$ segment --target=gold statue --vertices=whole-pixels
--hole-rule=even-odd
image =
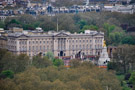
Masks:
[[[103,43],[103,47],[106,47],[106,43],[104,39]]]

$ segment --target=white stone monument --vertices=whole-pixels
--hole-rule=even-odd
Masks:
[[[110,60],[110,59],[107,52],[107,48],[104,40],[103,48],[98,61],[98,65],[101,66],[106,66],[107,64]]]

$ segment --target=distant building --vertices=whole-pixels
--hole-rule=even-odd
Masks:
[[[110,4],[108,5],[104,5],[103,11],[117,12],[120,12],[125,14],[130,13],[128,14],[133,14],[135,11],[135,5],[122,5],[118,4],[112,5],[114,4]]]
[[[127,4],[131,2],[131,0],[107,0],[110,2],[118,3]]]
[[[0,37],[0,48],[6,48],[7,49],[12,52],[16,54],[22,54],[20,53],[26,54],[31,57],[36,55],[40,53],[42,53],[42,55],[44,55],[49,51],[53,52],[55,57],[70,56],[73,58],[75,58],[76,54],[80,53],[82,55],[100,55],[103,46],[104,34],[103,32],[92,31],[90,30],[86,30],[85,33],[81,33],[79,34],[75,33],[73,34],[69,32],[62,31],[56,32],[55,31],[43,32],[44,31],[40,28],[35,29],[37,30],[32,31],[30,30],[26,31],[22,31],[22,30],[23,29],[15,28],[11,30],[6,30],[4,35],[4,32]],[[3,46],[3,44],[5,44],[4,47]]]
[[[135,6],[133,5],[126,5],[128,6],[120,5],[116,5],[116,7],[115,5],[111,11],[113,12],[117,12],[126,13],[133,14],[135,9]]]
[[[14,0],[0,0],[0,6],[4,6],[2,7],[8,6],[12,6],[12,7],[16,6],[16,1]]]

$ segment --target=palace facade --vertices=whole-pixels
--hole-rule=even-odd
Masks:
[[[102,32],[93,31],[89,30],[85,30],[85,32],[83,33],[72,33],[64,31],[54,32],[56,31],[42,32],[44,31],[40,28],[35,29],[37,30],[29,30],[25,31],[21,29],[17,28],[12,29],[14,30],[5,30],[5,33],[1,34],[0,39],[0,48],[5,48],[12,52],[16,54],[22,54],[20,53],[26,54],[31,57],[36,55],[40,53],[40,54],[45,55],[46,53],[50,51],[54,53],[54,56],[73,56],[80,52],[84,55],[100,55],[101,51],[102,51],[104,38],[104,33]],[[18,29],[18,33],[17,30],[17,29]],[[6,33],[8,34],[5,34]]]

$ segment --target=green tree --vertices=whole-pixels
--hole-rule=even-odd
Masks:
[[[25,54],[21,54],[16,57],[16,62],[15,60],[16,64],[16,68],[17,68],[15,72],[21,72],[25,70],[30,64],[30,60],[28,56]]]
[[[7,50],[5,49],[0,49],[0,61],[7,52]]]
[[[0,21],[0,28],[4,28],[5,26],[5,25],[4,21]]]
[[[107,36],[109,36],[110,32],[112,32],[115,28],[115,26],[113,25],[107,24],[109,23],[104,23],[104,28],[107,32]]]
[[[13,19],[8,23],[13,24],[13,23],[16,24],[20,24],[20,22],[18,20],[14,19]]]
[[[0,78],[13,78],[14,77],[14,73],[12,71],[8,70],[4,71],[2,71],[0,75]]]
[[[101,83],[98,81],[93,79],[89,76],[85,77],[80,78],[81,87],[86,90],[105,90],[101,87]]]
[[[14,72],[16,71],[16,56],[11,53],[12,52],[7,52],[3,57],[0,63],[0,64],[2,68],[2,70],[10,70]],[[8,56],[8,57],[7,58],[7,56]]]
[[[80,66],[80,61],[75,59],[74,59],[70,61],[70,67],[75,68]]]
[[[110,43],[108,44],[117,45],[121,44],[122,40],[122,39],[124,36],[122,32],[112,32],[111,34],[110,32],[109,39],[111,41],[107,41]]]
[[[98,30],[98,27],[94,25],[87,25],[83,26],[83,27],[81,31],[82,32],[84,32],[86,30]]]
[[[23,29],[26,30],[34,30],[35,29],[34,25],[30,24],[23,24]]]
[[[115,69],[120,69],[118,70],[122,73],[125,73],[129,70],[133,70],[134,68],[134,64],[135,64],[134,60],[135,56],[135,53],[134,49],[135,51],[135,46],[129,45],[122,45],[120,46],[119,46],[113,54],[113,61],[117,64],[117,68]]]
[[[134,45],[135,43],[135,42],[132,37],[133,36],[126,36],[122,38],[122,44],[130,44]]]
[[[64,65],[64,63],[62,59],[54,59],[53,61],[53,65],[58,67],[62,65]]]
[[[44,68],[52,65],[51,59],[50,61],[48,58],[49,57],[44,57],[37,55],[39,56],[34,56],[32,61],[32,65],[38,68]]]
[[[16,73],[19,72],[21,72],[25,70],[29,64],[29,57],[27,55],[23,54],[18,55],[18,56],[11,53],[12,52],[7,52],[2,59],[0,63],[0,64],[2,68],[2,70],[10,70]]]
[[[80,22],[78,23],[80,27],[81,30],[86,24],[86,21],[84,20],[80,20]]]
[[[49,59],[52,61],[54,60],[54,54],[51,52],[47,52],[46,55],[48,58]]]
[[[135,72],[132,72],[131,77],[130,75],[129,83],[130,81],[133,85],[134,90],[135,88]]]
[[[19,90],[19,87],[14,83],[16,82],[11,81],[13,80],[7,79],[5,80],[0,80],[0,90]]]

